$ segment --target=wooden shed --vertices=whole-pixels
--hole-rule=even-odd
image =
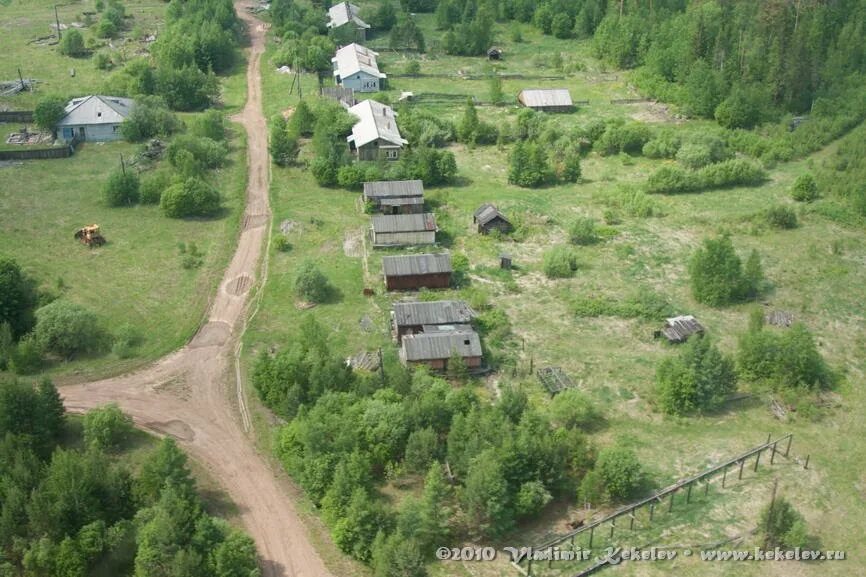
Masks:
[[[482,359],[482,351],[479,337],[475,331],[470,329],[458,329],[427,332],[405,336],[402,340],[399,354],[402,362],[409,366],[423,364],[436,371],[447,371],[449,361],[454,354],[460,355],[468,369],[476,369],[481,367]]]
[[[524,106],[538,111],[549,112],[570,112],[574,110],[574,105],[570,94],[568,90],[564,89],[524,89],[519,93],[517,98],[520,104]]]
[[[494,47],[489,48],[487,52],[487,56],[489,60],[500,60],[502,57],[502,49],[498,47],[494,46]]]
[[[451,282],[452,266],[450,254],[446,253],[432,254],[389,256],[383,257],[382,262],[384,277],[387,290],[416,290],[422,288],[448,288]]]
[[[440,301],[406,301],[392,303],[391,320],[392,334],[399,343],[405,335],[431,331],[431,327],[471,328],[467,326],[475,316],[474,312],[465,301],[447,300]]]
[[[503,214],[498,209],[495,205],[489,204],[484,204],[475,211],[473,217],[473,221],[476,225],[479,233],[486,234],[495,229],[504,234],[513,231],[513,226]]]
[[[372,216],[371,232],[371,239],[374,247],[397,246],[406,246],[430,244],[434,244],[437,228],[434,214],[430,213],[416,214],[376,215]]]
[[[376,211],[386,214],[418,214],[424,212],[424,189],[422,180],[409,180],[405,181],[381,181],[364,183],[363,198],[366,203],[371,203]]]
[[[695,334],[704,334],[704,327],[691,315],[683,315],[666,319],[665,325],[660,331],[656,331],[656,337],[664,336],[670,343],[683,343],[690,337]]]

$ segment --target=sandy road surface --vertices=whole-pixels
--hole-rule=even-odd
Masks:
[[[311,543],[279,476],[256,450],[242,426],[233,400],[237,399],[236,384],[231,364],[238,333],[247,310],[247,296],[255,281],[269,228],[270,212],[268,201],[269,167],[266,123],[262,112],[260,62],[265,42],[265,27],[237,2],[236,9],[248,27],[251,43],[247,75],[248,97],[245,109],[235,119],[247,130],[249,174],[246,209],[236,251],[219,287],[206,323],[186,346],[139,372],[85,384],[62,387],[61,392],[68,410],[79,412],[111,402],[117,402],[141,428],[176,438],[192,457],[206,467],[221,484],[238,507],[242,523],[256,542],[266,577],[325,577],[330,575]]]

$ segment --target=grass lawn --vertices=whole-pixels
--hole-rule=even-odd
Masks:
[[[709,564],[694,560],[624,565],[608,572],[619,575],[668,575],[672,569],[687,575],[851,575],[866,564],[859,537],[866,529],[864,458],[866,454],[866,394],[861,386],[866,368],[866,323],[862,303],[866,274],[866,241],[861,230],[827,219],[813,206],[793,205],[788,192],[795,178],[820,163],[835,148],[834,144],[808,158],[776,167],[762,186],[710,191],[700,194],[650,197],[656,216],[635,219],[619,207],[618,186],[642,182],[665,161],[591,154],[583,161],[583,178],[580,184],[529,190],[507,184],[507,148],[452,146],[461,176],[458,185],[427,191],[450,250],[467,254],[472,267],[470,292],[479,292],[507,313],[515,336],[502,352],[509,360],[505,368],[475,385],[486,393],[507,382],[522,383],[535,403],[548,403],[547,396],[528,369],[560,365],[603,410],[607,425],[592,438],[600,446],[618,439],[635,448],[656,486],[662,486],[787,432],[794,432],[793,456],[801,460],[810,455],[810,470],[782,458],[721,492],[716,485],[687,508],[682,505],[633,533],[618,533],[621,545],[707,544],[749,532],[755,526],[760,508],[768,502],[773,480],[778,478],[780,494],[795,502],[823,548],[847,550],[847,562],[783,564]],[[842,382],[817,417],[791,416],[785,423],[773,417],[763,391],[714,415],[684,419],[665,418],[653,409],[655,365],[676,350],[652,338],[658,323],[612,317],[578,318],[569,304],[577,297],[600,296],[622,299],[643,291],[662,294],[679,313],[696,315],[725,352],[733,353],[753,305],[790,311],[815,334],[821,352]],[[387,318],[390,296],[382,295],[379,252],[360,258],[355,240],[367,229],[369,219],[358,210],[357,193],[320,189],[303,168],[275,169],[272,191],[275,235],[283,221],[292,221],[291,252],[271,254],[270,276],[258,314],[246,335],[248,362],[257,351],[289,342],[303,316],[314,315],[335,333],[335,345],[344,355],[388,345]],[[590,56],[587,43],[544,38],[526,27],[523,43],[500,42],[506,53],[499,72],[566,77],[560,80],[505,80],[504,93],[511,98],[522,87],[566,86],[576,100],[590,99],[590,105],[555,120],[564,124],[586,124],[599,117],[628,117],[685,131],[706,130],[708,123],[675,119],[661,105],[610,105],[610,99],[636,96],[628,87],[628,73],[606,71]],[[743,259],[753,247],[759,251],[771,287],[760,303],[716,309],[695,303],[689,290],[686,262],[703,238],[728,231]],[[550,281],[541,272],[541,255],[550,246],[566,242],[566,227],[576,216],[591,216],[600,224],[606,211],[616,211],[621,222],[610,225],[607,240],[577,249],[580,267],[573,279]],[[394,100],[402,90],[470,95],[487,100],[488,82],[435,76],[401,77],[404,56],[382,50],[381,65],[390,76],[388,96]],[[316,261],[342,294],[335,302],[300,311],[292,294],[293,269],[304,258]],[[530,226],[523,242],[477,236],[471,229],[472,211],[483,202],[494,202],[507,214],[519,215]],[[540,520],[526,525],[496,545],[530,546],[566,529],[566,521],[581,512],[558,503]],[[490,65],[484,58],[454,58],[434,53],[423,57],[422,74],[484,74]],[[263,68],[267,105],[271,114],[295,106],[296,97],[287,95],[290,81],[267,66]],[[501,556],[498,563],[433,563],[433,575],[501,575],[509,571]],[[772,229],[764,223],[763,210],[782,203],[796,209],[800,225],[792,230]],[[480,118],[493,123],[515,122],[516,106],[480,107]],[[428,106],[438,113],[455,119],[462,113],[462,101]],[[512,253],[517,269],[512,273],[496,272],[500,252]],[[566,74],[545,64],[554,52],[563,52]],[[431,16],[418,17],[435,51]],[[575,567],[555,566],[543,575],[565,575]],[[363,287],[376,288],[376,297],[362,297]],[[359,323],[366,316],[375,328],[369,333]],[[441,291],[443,298],[468,292]],[[373,48],[387,42],[373,39]]]

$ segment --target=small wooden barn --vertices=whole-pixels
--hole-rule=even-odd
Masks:
[[[487,52],[487,56],[489,60],[500,60],[502,57],[502,49],[498,47],[494,46],[489,48]]]
[[[704,327],[691,315],[683,315],[666,319],[665,325],[660,331],[656,331],[656,337],[664,336],[670,343],[683,343],[690,337],[695,334],[704,334]]]
[[[475,316],[474,312],[465,301],[447,300],[440,301],[406,301],[392,303],[391,320],[392,334],[399,343],[405,335],[430,331],[432,327],[470,328],[467,326]]]
[[[455,330],[443,330],[407,335],[402,339],[399,355],[402,362],[408,366],[423,364],[436,371],[444,371],[448,369],[448,364],[453,355],[458,354],[470,370],[480,368],[482,361],[482,350],[478,334],[472,329],[457,329]]]
[[[429,213],[416,214],[376,215],[372,216],[371,232],[371,239],[374,247],[397,246],[406,246],[430,244],[434,244],[437,228],[434,213]]]
[[[416,290],[422,288],[448,288],[451,282],[452,266],[450,254],[446,253],[432,254],[385,256],[382,260],[383,271],[387,290]]]
[[[424,189],[422,180],[409,180],[405,181],[388,181],[364,182],[363,198],[366,203],[371,203],[375,210],[384,214],[413,214],[424,213]]]
[[[520,104],[524,106],[538,111],[549,112],[570,112],[574,110],[574,105],[570,94],[567,89],[525,89],[520,91],[517,98]]]
[[[513,227],[509,220],[501,213],[495,205],[489,204],[484,204],[475,211],[473,217],[473,221],[476,225],[479,233],[487,234],[493,230],[498,230],[504,234],[512,231]]]

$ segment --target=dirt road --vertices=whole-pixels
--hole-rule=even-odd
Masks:
[[[60,389],[69,411],[80,412],[111,402],[118,403],[134,420],[139,427],[159,434],[172,436],[219,481],[238,508],[242,522],[257,544],[265,577],[325,577],[330,575],[311,543],[279,476],[256,450],[242,423],[237,406],[239,398],[232,361],[240,330],[247,312],[247,297],[255,282],[269,229],[270,213],[268,198],[269,166],[266,123],[262,110],[260,61],[265,42],[265,27],[242,8],[244,3],[236,3],[237,11],[248,27],[251,43],[247,75],[248,97],[244,110],[234,119],[247,131],[249,175],[246,209],[236,251],[215,297],[206,323],[186,346],[136,373]]]

